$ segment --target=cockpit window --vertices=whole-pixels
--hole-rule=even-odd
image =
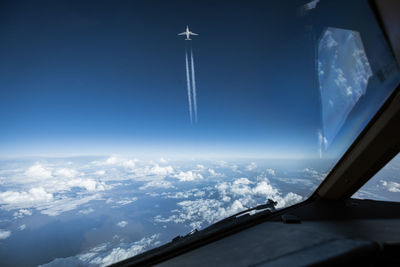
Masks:
[[[227,1],[49,1],[0,1],[0,266],[107,265],[166,243],[179,235],[202,229],[231,215],[267,202],[279,209],[305,200],[324,179],[400,82],[400,72],[389,46],[368,2],[363,0]],[[395,182],[381,177],[380,187],[395,188]]]
[[[400,202],[400,154],[399,154],[395,157],[383,168],[361,188],[353,195],[353,198],[366,199],[380,200],[387,201],[393,201]]]

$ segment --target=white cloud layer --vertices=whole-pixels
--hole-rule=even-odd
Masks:
[[[134,242],[130,244],[126,244],[122,243],[115,247],[111,247],[109,243],[102,244],[92,249],[86,253],[81,254],[74,256],[66,258],[59,258],[54,260],[47,264],[41,265],[42,266],[50,267],[57,266],[107,266],[112,264],[134,256],[143,252],[151,248],[160,244],[158,240],[159,236],[158,234],[151,235],[153,236],[143,238],[138,241]]]
[[[395,182],[391,181],[380,180],[381,185],[388,191],[391,192],[400,192],[400,183]]]
[[[255,182],[251,181],[247,178],[239,178],[229,182],[220,182],[215,187],[220,198],[207,199],[203,198],[205,194],[201,195],[199,199],[182,201],[177,203],[178,209],[172,210],[172,215],[165,217],[159,215],[154,218],[154,221],[160,223],[184,223],[193,228],[197,228],[214,223],[229,216],[251,207],[255,206],[262,203],[266,203],[267,199],[272,199],[278,202],[276,208],[282,208],[299,202],[303,199],[301,196],[291,192],[283,197],[277,188],[273,187],[270,183],[268,179],[264,178]],[[192,196],[189,192],[179,192],[175,194],[181,198]]]
[[[26,191],[19,192],[15,191],[7,191],[0,194],[0,204],[6,208],[12,209],[16,207],[20,207],[22,208],[27,207],[31,207],[39,203],[45,203],[53,200],[53,195],[47,192],[41,187],[36,187]]]

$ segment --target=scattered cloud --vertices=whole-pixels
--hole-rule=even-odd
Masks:
[[[103,182],[98,182],[94,180],[90,179],[83,179],[79,178],[77,179],[73,179],[66,181],[65,186],[65,190],[70,190],[75,187],[79,188],[83,188],[90,192],[100,191],[104,191],[106,187],[105,183]]]
[[[187,191],[181,192],[169,192],[167,193],[165,192],[161,194],[163,198],[182,199],[188,198],[191,197],[202,197],[206,195],[206,192],[195,188]]]
[[[11,231],[0,229],[0,240],[6,239],[10,237],[11,235]]]
[[[165,217],[159,215],[154,218],[154,221],[160,223],[183,223],[196,228],[214,223],[229,216],[251,207],[255,206],[262,203],[266,203],[267,199],[272,199],[277,201],[277,208],[282,208],[299,202],[303,199],[300,195],[290,192],[283,197],[277,188],[273,187],[266,178],[255,181],[251,181],[247,178],[239,178],[229,182],[219,182],[214,187],[217,191],[218,197],[211,199],[204,199],[205,194],[200,196],[198,199],[181,201],[177,203],[178,208],[171,211],[172,215]],[[187,197],[188,195],[180,194]]]
[[[26,208],[34,206],[38,203],[44,203],[49,202],[53,200],[53,195],[47,192],[41,187],[36,187],[38,188],[33,188],[27,191],[23,191],[19,192],[15,191],[8,191],[0,193],[0,204],[3,205],[7,209],[13,209],[18,207],[22,208]]]
[[[201,164],[197,164],[196,167],[198,170],[204,170],[205,168],[205,166]]]
[[[268,175],[275,176],[275,170],[270,168],[269,168],[265,170],[267,171],[266,172]]]
[[[99,170],[95,172],[95,175],[97,175],[101,176],[105,175],[106,171],[104,170]]]
[[[18,229],[22,231],[22,230],[26,229],[26,224],[23,224],[19,226]]]
[[[311,168],[304,168],[302,172],[313,178],[317,179],[322,181],[327,175],[327,173],[323,172],[319,172]]]
[[[322,152],[327,149],[328,145],[328,141],[326,137],[323,135],[322,130],[318,130],[317,132],[318,138],[318,147],[319,157],[322,158]]]
[[[257,168],[257,164],[254,162],[250,163],[249,165],[247,165],[245,169],[248,171],[252,171]]]
[[[124,158],[116,156],[110,156],[112,157],[108,157],[106,160],[98,161],[93,161],[92,164],[99,166],[116,166],[128,168],[135,168],[137,160],[138,159],[132,159]]]
[[[392,192],[400,192],[400,183],[395,182],[391,181],[391,182],[383,180],[380,180],[381,186],[385,188],[387,191]]]
[[[321,1],[319,0],[314,0],[312,1],[311,1],[307,3],[304,5],[304,9],[308,11],[313,9],[317,7],[317,4]]]
[[[179,173],[172,176],[173,177],[179,179],[179,181],[193,181],[197,179],[201,179],[204,177],[200,174],[194,173],[193,171],[189,171],[185,172],[181,171]]]
[[[126,221],[121,221],[117,223],[117,226],[123,228],[129,223]]]
[[[48,169],[44,167],[39,163],[37,163],[27,169],[24,174],[29,177],[37,179],[47,179],[52,177],[52,172]]]
[[[351,30],[338,28],[328,27],[322,32],[318,44],[318,77],[322,111],[322,129],[318,138],[319,148],[321,157],[323,147],[329,146],[345,123],[347,118],[362,96],[365,95],[368,89],[368,80],[373,75],[363,44],[361,37],[359,32]]]
[[[81,210],[77,213],[86,215],[94,212],[94,209],[92,208],[89,208]]]
[[[62,169],[58,169],[55,171],[55,175],[70,178],[78,176],[79,174],[76,170],[67,168],[60,168]]]
[[[237,169],[239,168],[238,165],[235,164],[231,166],[231,170],[235,172],[241,172]]]
[[[172,183],[168,181],[162,180],[155,180],[148,182],[144,185],[138,188],[141,190],[145,190],[149,188],[162,188],[166,189],[169,188],[173,188]]]
[[[156,164],[148,170],[148,175],[154,175],[165,176],[171,174],[174,170],[172,166],[167,166],[163,167],[158,165],[159,164]]]
[[[109,243],[105,243],[93,248],[87,252],[78,255],[65,258],[59,258],[41,266],[51,267],[54,266],[94,266],[107,266],[112,264],[134,256],[143,252],[160,244],[159,238],[159,234],[155,234],[151,236],[143,238],[138,241],[128,244],[122,243],[114,247],[113,247],[111,242]]]
[[[21,209],[19,210],[15,212],[14,211],[13,217],[16,218],[23,218],[25,216],[30,216],[32,215],[32,211],[27,209]]]
[[[126,205],[136,201],[139,198],[135,197],[131,197],[133,198],[125,198],[118,201],[116,201],[116,203],[122,205]]]
[[[96,195],[91,195],[83,197],[67,198],[53,199],[53,201],[44,203],[41,205],[36,206],[36,209],[40,211],[43,214],[51,216],[57,216],[62,213],[65,212],[77,209],[78,207],[87,203],[93,200],[100,199],[102,199],[100,195],[94,194]]]
[[[168,161],[166,159],[162,158],[160,158],[159,162],[162,164],[168,164]]]
[[[222,177],[225,176],[221,173],[216,172],[214,169],[210,168],[209,167],[208,171],[210,175],[210,176],[215,177]]]

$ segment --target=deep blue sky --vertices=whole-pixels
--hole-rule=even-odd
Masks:
[[[76,154],[105,153],[130,153],[155,152],[195,154],[199,153],[258,154],[287,156],[294,155],[317,156],[317,132],[321,125],[319,95],[315,85],[314,56],[308,18],[297,17],[296,8],[306,1],[205,1],[2,1],[0,6],[0,137],[1,155],[64,153]],[[199,121],[197,125],[190,125],[187,100],[184,53],[186,47],[193,47],[196,73]],[[200,35],[189,42],[176,34],[183,31],[186,25]],[[358,13],[348,7],[356,17]]]

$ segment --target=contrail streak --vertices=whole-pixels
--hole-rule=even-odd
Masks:
[[[187,51],[185,51],[186,65],[186,73],[187,83],[188,99],[189,107],[190,121],[192,125],[192,110],[191,93],[190,78],[189,65]]]
[[[192,81],[193,99],[194,111],[195,119],[196,124],[197,122],[197,103],[196,88],[195,75],[194,66],[193,53],[191,49],[191,65],[192,77]]]

